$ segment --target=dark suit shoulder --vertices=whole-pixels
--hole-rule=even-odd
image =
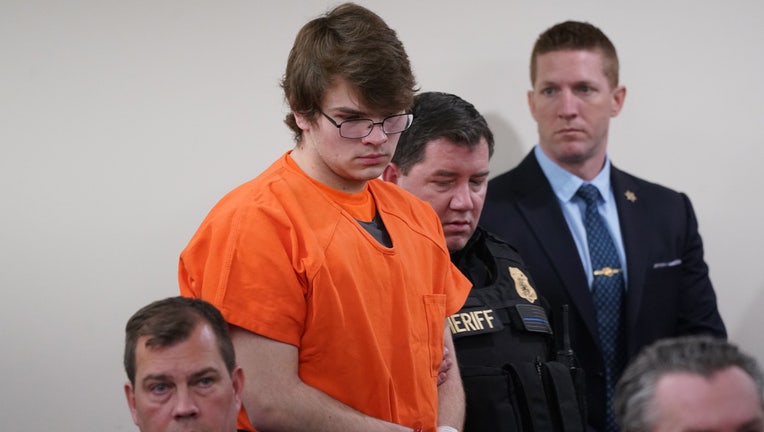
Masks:
[[[513,189],[512,187],[515,183],[516,174],[513,169],[499,175],[489,180],[485,200],[488,203],[503,200]]]
[[[562,214],[555,200],[554,193],[539,164],[532,149],[523,160],[514,168],[496,177],[489,181],[483,210],[480,221],[483,226],[500,238],[508,241],[522,252],[526,246],[518,237],[528,229],[527,210],[540,211],[544,209],[553,213],[555,217],[562,218]],[[526,210],[522,212],[521,207]]]
[[[611,180],[623,185],[636,185],[643,189],[656,193],[660,193],[668,195],[685,195],[684,193],[656,182],[650,181],[620,169],[615,166],[611,165]]]
[[[611,180],[612,188],[617,200],[621,201],[625,199],[633,203],[639,202],[641,199],[642,204],[657,211],[664,209],[676,209],[677,207],[691,208],[689,197],[685,193],[677,191],[663,185],[646,180],[612,166],[611,169]]]
[[[548,182],[543,173],[533,152],[531,150],[522,161],[514,168],[495,177],[489,181],[486,201],[497,201],[506,200],[508,197],[516,194],[523,195],[541,186],[545,185],[549,187]]]

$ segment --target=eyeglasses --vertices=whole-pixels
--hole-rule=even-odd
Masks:
[[[357,139],[366,137],[370,135],[375,125],[381,125],[382,130],[386,135],[402,133],[410,127],[413,121],[413,114],[409,113],[400,114],[386,117],[380,122],[375,122],[370,119],[356,119],[346,120],[338,123],[321,110],[318,111],[333,125],[339,129],[339,136],[350,139]]]

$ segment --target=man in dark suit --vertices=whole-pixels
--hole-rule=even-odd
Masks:
[[[529,108],[538,125],[539,143],[517,167],[490,181],[481,224],[518,248],[540,292],[551,304],[555,324],[560,326],[562,305],[569,305],[571,343],[586,373],[589,425],[599,431],[617,431],[611,409],[612,390],[627,360],[645,346],[660,338],[702,333],[726,338],[726,329],[719,314],[692,205],[686,195],[640,179],[615,168],[606,157],[609,121],[619,113],[625,100],[626,88],[618,84],[618,58],[611,41],[597,28],[587,23],[569,21],[553,26],[538,37],[531,58],[531,89],[528,93]],[[602,249],[610,250],[608,265],[601,266]],[[599,288],[604,282],[620,288]],[[594,195],[584,199],[584,190],[591,190]]]

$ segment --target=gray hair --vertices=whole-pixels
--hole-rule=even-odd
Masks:
[[[675,372],[687,372],[708,378],[724,369],[737,366],[750,376],[756,385],[760,403],[764,411],[764,377],[755,359],[739,350],[737,346],[725,340],[708,336],[686,336],[661,340],[643,349],[640,353],[629,365],[616,386],[614,401],[615,416],[622,432],[647,432],[651,430],[656,419],[652,404],[657,383],[665,375]]]

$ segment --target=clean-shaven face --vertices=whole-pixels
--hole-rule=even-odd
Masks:
[[[599,172],[605,159],[610,119],[619,113],[625,97],[625,87],[612,88],[604,71],[603,58],[600,51],[576,50],[552,51],[536,57],[536,80],[528,94],[529,106],[538,128],[540,146],[544,153],[559,165],[579,176],[578,170],[586,169],[587,174]]]
[[[236,419],[241,403],[241,393],[243,386],[243,371],[237,367],[230,376],[221,355],[214,331],[207,323],[199,324],[187,340],[168,347],[153,346],[148,348],[145,344],[149,336],[139,337],[136,349],[136,372],[134,388],[129,381],[125,386],[125,391],[133,419],[141,432],[232,432],[236,430]]]
[[[489,172],[489,156],[488,145],[484,137],[475,148],[456,144],[443,137],[429,142],[426,146],[423,160],[411,167],[409,174],[399,176],[397,184],[425,201],[429,202],[440,218],[449,251],[453,252],[462,249],[475,231],[482,210],[487,189],[487,183]]]
[[[345,138],[340,136],[338,128],[322,115],[318,114],[314,122],[296,113],[295,118],[299,127],[303,130],[303,138],[298,148],[293,151],[292,156],[303,171],[313,178],[333,188],[347,192],[357,192],[363,189],[367,181],[379,177],[392,158],[400,135],[396,134],[387,135],[382,130],[380,125],[375,125],[370,135],[363,138]],[[401,113],[373,113],[361,105],[355,93],[345,80],[337,79],[333,85],[325,91],[322,111],[338,124],[351,119],[369,119],[379,123],[387,116]]]

